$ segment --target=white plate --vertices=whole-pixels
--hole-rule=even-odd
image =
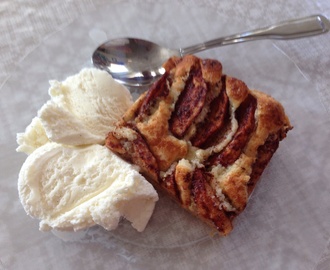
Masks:
[[[126,1],[104,6],[98,10],[85,15],[46,39],[20,63],[18,70],[1,89],[1,106],[4,119],[0,124],[0,134],[3,139],[3,152],[6,156],[2,168],[0,204],[6,206],[0,209],[2,220],[6,220],[6,225],[0,225],[0,229],[6,232],[6,241],[11,242],[10,249],[4,249],[0,256],[2,260],[10,262],[12,268],[23,266],[37,269],[38,264],[49,260],[55,268],[63,265],[86,269],[108,265],[112,269],[127,267],[142,269],[156,267],[160,269],[194,269],[201,265],[206,269],[235,269],[243,267],[247,269],[293,269],[312,268],[326,243],[321,229],[330,223],[328,195],[329,185],[326,180],[330,172],[328,158],[330,151],[328,140],[330,136],[329,121],[319,99],[316,89],[303,75],[297,66],[293,63],[270,41],[261,41],[214,49],[198,54],[202,57],[215,58],[223,63],[225,73],[243,80],[251,88],[259,89],[273,96],[283,104],[294,127],[275,155],[252,196],[246,210],[235,220],[233,233],[224,239],[213,235],[211,229],[181,209],[173,202],[161,195],[154,214],[144,233],[138,233],[124,220],[114,232],[108,232],[96,227],[80,233],[56,233],[57,236],[70,243],[64,243],[51,233],[42,233],[37,230],[37,222],[26,216],[18,200],[16,191],[17,175],[26,156],[14,152],[16,133],[23,131],[48,97],[48,79],[62,80],[90,64],[90,57],[95,47],[107,39],[128,36],[148,39],[169,47],[183,47],[224,35],[246,30],[244,24],[239,19],[231,18],[225,13],[219,13],[200,7],[186,7],[174,1],[168,1],[162,4],[137,4],[133,1]]]

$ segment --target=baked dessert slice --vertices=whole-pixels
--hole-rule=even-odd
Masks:
[[[139,166],[142,174],[157,188],[163,190],[184,208],[218,230],[222,235],[226,235],[233,229],[232,220],[244,210],[250,195],[263,171],[282,140],[292,127],[280,103],[264,93],[254,90],[249,90],[244,82],[223,74],[221,63],[215,60],[202,59],[189,55],[182,58],[176,57],[170,58],[164,65],[166,72],[148,91],[142,94],[106,138],[106,146],[128,161]]]

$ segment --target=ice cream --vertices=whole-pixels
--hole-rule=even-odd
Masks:
[[[77,230],[87,228],[97,224],[108,230],[114,230],[122,217],[128,220],[137,231],[143,231],[151,216],[158,198],[157,193],[150,183],[138,172],[138,168],[131,165],[114,154],[103,145],[106,135],[115,123],[132,103],[131,95],[125,87],[114,81],[108,73],[95,69],[83,69],[79,74],[69,77],[63,82],[52,81],[49,92],[51,99],[43,105],[24,133],[17,134],[18,151],[29,154],[20,171],[18,183],[18,191],[21,202],[27,214],[40,220],[40,230]]]
[[[110,231],[117,227],[122,216],[130,221],[136,230],[143,231],[152,213],[158,197],[154,189],[139,173],[134,167],[121,159],[101,145],[94,145],[83,147],[65,147],[56,143],[47,143],[29,155],[20,172],[18,183],[19,196],[26,212],[30,215],[40,220],[40,230],[54,229],[63,230],[76,230],[89,227],[98,224]]]
[[[30,154],[39,147],[49,142],[49,140],[46,134],[46,132],[39,118],[35,117],[32,121],[27,127],[24,133],[18,133],[17,136],[17,142],[19,146],[16,150],[19,152],[23,152],[27,154]]]
[[[118,121],[123,114],[132,104],[132,98],[129,91],[122,85],[113,80],[111,76],[106,72],[98,69],[91,68],[89,69],[84,69],[78,74],[69,77],[62,82],[54,81],[50,81],[50,85],[49,94],[52,98],[39,110],[38,115],[45,129],[47,136],[51,141],[67,145],[80,145],[98,143],[103,143],[106,135],[113,124]]]

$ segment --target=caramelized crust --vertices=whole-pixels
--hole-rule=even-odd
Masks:
[[[106,144],[108,148],[120,155],[125,159],[139,166],[141,170],[141,172],[154,181],[158,181],[159,170],[157,160],[151,152],[146,142],[138,132],[133,129],[121,127],[123,128],[118,129],[108,134]]]
[[[220,153],[215,155],[211,157],[211,161],[207,163],[211,165],[216,165],[220,164],[225,167],[232,164],[237,160],[241,153],[248,140],[250,135],[253,131],[255,127],[255,121],[254,116],[256,108],[256,99],[250,94],[242,103],[236,111],[235,116],[238,122],[238,128],[233,138],[230,142]]]
[[[192,145],[199,147],[203,147],[214,135],[217,131],[221,130],[225,123],[225,120],[228,113],[229,100],[226,91],[225,76],[223,76],[221,82],[222,88],[220,94],[210,102],[209,111],[206,118],[209,120],[198,124],[196,132],[191,140]]]
[[[262,173],[279,145],[279,141],[285,138],[287,132],[292,128],[281,104],[269,96],[258,91],[248,89],[245,83],[237,79],[223,74],[221,62],[208,59],[203,60],[191,55],[182,58],[172,57],[164,65],[166,72],[151,88],[138,99],[114,130],[109,133],[106,139],[106,146],[127,160],[139,166],[142,174],[156,187],[163,190],[184,208],[218,230],[223,235],[227,235],[232,229],[232,220],[244,210],[250,195]]]
[[[205,172],[205,170],[197,168],[193,173],[192,182],[192,192],[195,204],[195,210],[200,217],[205,221],[207,221],[216,227],[217,230],[226,235],[232,230],[232,224],[229,218],[223,210],[213,188],[211,187],[210,182],[213,176],[210,174]]]
[[[178,100],[175,105],[175,108],[172,114],[170,121],[170,131],[177,137],[182,138],[183,136],[196,118],[200,113],[204,105],[206,97],[207,91],[207,86],[202,76],[201,70],[194,70],[190,72],[190,73],[188,78],[186,82],[186,86],[184,90],[180,95]]]

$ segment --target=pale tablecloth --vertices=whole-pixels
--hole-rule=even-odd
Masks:
[[[20,207],[16,193],[12,190],[15,185],[7,183],[16,182],[19,168],[23,160],[22,155],[17,161],[13,155],[8,158],[8,154],[16,146],[8,143],[15,134],[17,128],[12,118],[4,113],[7,101],[1,98],[1,124],[0,137],[1,141],[0,172],[1,176],[0,205],[1,218],[0,225],[0,269],[147,269],[156,267],[140,264],[135,264],[129,259],[130,254],[122,254],[118,255],[112,250],[107,251],[104,245],[96,242],[88,244],[72,243],[66,243],[52,234],[40,233],[40,237],[33,239],[26,237],[30,232],[25,228],[25,224],[12,224],[7,221],[6,216],[25,215]],[[118,1],[104,0],[1,0],[0,8],[0,90],[16,71],[17,67],[41,41],[64,28],[81,15]],[[295,17],[299,17],[311,14],[321,13],[330,18],[330,1],[326,0],[277,0],[249,1],[241,0],[235,1],[213,0],[179,0],[180,5],[197,7],[208,7],[220,13],[227,13],[234,18],[240,18],[245,24],[247,29]],[[310,81],[317,91],[320,102],[330,117],[330,33],[319,37],[290,41],[275,41],[275,45],[294,62],[304,76]],[[299,261],[288,265],[295,265],[302,269],[314,269],[321,270],[330,269],[330,233],[329,226],[324,226],[321,233],[324,245],[315,248],[320,250],[319,254],[306,264],[300,266]],[[213,261],[207,268],[214,269],[230,269],[234,266],[238,269],[255,269],[252,264],[244,265],[237,263],[229,256],[230,260],[225,261],[226,256],[222,256],[222,262]],[[195,264],[191,265],[188,253],[175,265],[171,265],[169,269],[198,269],[202,266],[194,259]],[[267,258],[260,254],[260,258],[263,262],[254,265],[263,265],[267,269],[281,269],[275,265],[267,265]],[[282,254],[282,259],[290,261],[290,254]],[[145,2],[155,3],[167,1],[146,1],[140,0],[131,3]],[[28,245],[21,243],[27,239],[31,241]],[[146,250],[144,254],[148,262],[149,254]],[[13,93],[23,90],[12,89]],[[323,188],[329,191],[329,184]],[[329,173],[326,177],[329,183],[330,179]],[[10,198],[5,194],[15,194]],[[164,255],[166,257],[167,252],[164,248]],[[289,235],[287,241],[292,241]],[[172,260],[169,256],[168,263]]]

